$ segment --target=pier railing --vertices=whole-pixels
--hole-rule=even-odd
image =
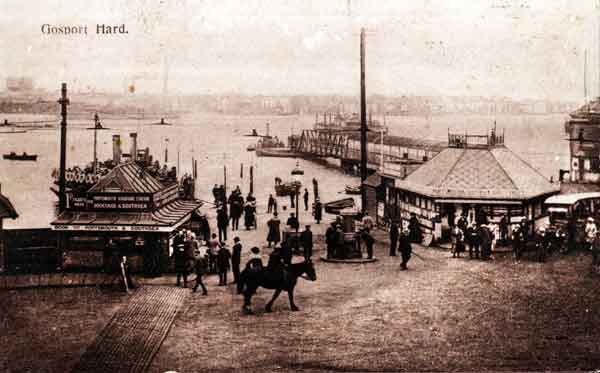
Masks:
[[[501,135],[497,134],[495,130],[492,130],[489,134],[481,135],[475,135],[466,133],[464,134],[456,134],[448,133],[448,146],[455,148],[480,148],[478,147],[487,148],[497,146],[504,146],[504,134]]]
[[[303,130],[299,140],[289,144],[294,151],[314,157],[330,157],[357,163],[360,159],[360,141],[356,137],[356,131],[351,132],[345,131],[326,131],[316,129],[312,130]],[[383,156],[383,162],[404,162],[410,160],[415,160],[421,162],[426,161],[440,152],[446,145],[414,139],[396,137],[396,141],[391,141],[392,136],[385,136],[383,144],[380,137],[374,136],[369,141],[367,158],[369,164],[380,164]]]

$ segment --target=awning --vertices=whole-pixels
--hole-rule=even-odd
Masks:
[[[55,220],[51,224],[53,230],[62,231],[89,231],[134,232],[172,232],[188,220],[192,213],[203,204],[199,201],[176,200],[152,212],[79,212],[67,211],[63,213]]]
[[[516,205],[522,205],[522,201],[506,200],[494,200],[472,199],[435,199],[434,202],[437,203],[446,203],[469,204],[496,204],[503,205],[501,204]]]

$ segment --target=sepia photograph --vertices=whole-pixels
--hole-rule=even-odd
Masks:
[[[600,0],[148,0],[32,1],[0,0],[0,335],[0,372],[129,372],[176,373],[205,372],[600,372]]]

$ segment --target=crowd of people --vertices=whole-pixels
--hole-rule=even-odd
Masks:
[[[240,284],[241,269],[242,245],[240,238],[236,236],[233,240],[233,247],[228,246],[228,230],[239,231],[239,220],[243,217],[245,230],[256,229],[256,198],[250,193],[244,198],[238,185],[227,198],[222,186],[214,185],[213,194],[217,210],[216,217],[217,232],[211,234],[209,223],[205,216],[201,216],[197,232],[193,232],[187,229],[183,229],[177,232],[172,241],[172,256],[176,277],[176,285],[188,287],[188,276],[195,273],[195,279],[196,283],[193,288],[194,293],[201,287],[203,294],[208,294],[202,278],[208,274],[217,274],[219,278],[219,285],[224,286],[228,284],[228,272],[233,272],[233,283]],[[251,256],[246,267],[253,271],[259,268],[276,271],[280,270],[291,263],[293,249],[302,247],[305,260],[310,261],[312,256],[313,238],[310,225],[305,225],[305,229],[296,236],[288,235],[282,240],[282,233],[281,222],[278,217],[276,199],[271,195],[268,202],[268,210],[273,213],[272,218],[267,222],[268,230],[266,239],[269,246],[273,245],[273,249],[269,256],[269,264],[263,267],[259,247],[251,247]],[[294,213],[291,213],[285,225],[292,231],[298,231],[300,223]],[[305,190],[304,198],[305,210],[308,210],[308,191]]]
[[[238,231],[241,217],[246,230],[256,229],[256,198],[250,193],[244,198],[238,185],[227,198],[223,186],[214,185],[213,192],[217,209],[216,224],[219,231],[211,234],[207,219],[199,225],[204,228],[198,232],[199,238],[192,232],[184,230],[178,233],[173,241],[173,255],[177,277],[177,285],[187,286],[187,278],[189,274],[196,272],[195,292],[200,286],[205,294],[207,293],[201,277],[206,274],[219,274],[219,285],[228,285],[228,271],[233,272],[233,282],[240,284],[242,243],[239,237],[234,238],[232,247],[228,247],[228,229]],[[521,258],[524,251],[534,248],[538,259],[542,262],[563,233],[552,226],[535,230],[526,218],[518,224],[512,224],[507,216],[503,216],[497,224],[491,224],[484,210],[478,210],[473,214],[464,214],[453,220],[451,229],[452,257],[458,257],[467,252],[470,259],[489,260],[495,245],[512,245],[515,258]],[[300,231],[300,221],[294,212],[290,212],[284,225],[280,219],[277,199],[270,194],[267,201],[267,213],[272,215],[267,222],[266,247],[271,248],[268,265],[263,267],[258,246],[253,247],[247,268],[273,270],[279,270],[291,264],[292,255],[302,248],[305,260],[311,260],[313,248],[313,233],[309,224]],[[424,236],[420,222],[414,212],[404,227],[402,220],[391,220],[389,228],[389,256],[396,256],[398,252],[402,257],[400,269],[406,270],[412,254],[412,243],[422,243]],[[328,258],[342,258],[348,255],[348,248],[341,220],[337,218],[324,232]],[[366,259],[372,259],[375,240],[372,233],[375,227],[374,219],[366,213],[358,224],[359,228],[354,234],[354,241],[362,258],[362,247],[366,252]],[[594,265],[600,267],[600,235],[593,219],[589,218],[585,228],[585,243],[592,252]],[[566,225],[566,250],[576,247],[577,226],[573,220]],[[322,221],[322,206],[317,196],[314,201],[312,213],[317,224]],[[309,210],[309,194],[306,188],[303,193],[304,211]],[[282,234],[287,227],[288,234]]]

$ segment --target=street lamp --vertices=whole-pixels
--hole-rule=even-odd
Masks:
[[[294,173],[293,178],[295,182],[295,201],[296,217],[298,221],[298,224],[296,224],[296,233],[298,233],[299,225],[299,197],[301,181],[300,180],[300,175]]]

